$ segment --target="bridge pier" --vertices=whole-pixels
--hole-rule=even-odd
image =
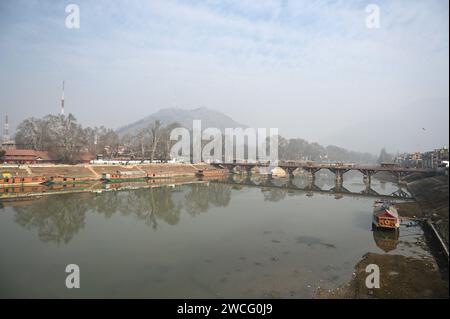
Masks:
[[[343,173],[339,171],[336,171],[335,176],[335,181],[337,185],[342,185],[343,183]]]
[[[366,185],[364,191],[362,193],[366,195],[376,196],[380,195],[377,192],[372,189],[370,183],[366,183]]]
[[[292,173],[297,169],[294,167],[289,167],[285,169],[286,172],[288,177],[291,179],[294,178],[294,174]]]
[[[313,181],[315,180],[315,176],[316,172],[318,172],[321,168],[308,167],[304,167],[304,170],[309,174],[307,175],[309,180]]]
[[[218,167],[228,169],[229,173],[231,174],[235,172],[235,170],[234,170],[236,166],[232,164],[224,164]]]
[[[335,179],[336,185],[342,185],[343,183],[343,176],[348,170],[349,169],[337,168],[329,168],[330,171],[335,174]]]
[[[376,172],[375,170],[365,169],[359,169],[359,170],[363,175],[363,180],[366,185],[370,185],[371,183],[371,178]]]
[[[393,171],[391,172],[393,176],[397,178],[399,185],[402,182],[404,177],[408,175],[408,173],[407,172],[399,171]]]

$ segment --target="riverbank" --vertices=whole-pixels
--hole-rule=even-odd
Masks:
[[[408,256],[387,254],[369,253],[363,256],[360,262],[355,266],[355,270],[351,279],[347,284],[335,290],[318,289],[316,298],[356,298],[360,299],[377,298],[448,298],[448,261],[433,233],[432,226],[436,229],[448,249],[448,223],[449,211],[448,176],[443,175],[435,176],[422,176],[416,175],[405,178],[405,185],[415,200],[414,202],[404,202],[395,204],[402,218],[422,220],[422,224],[407,229],[400,230],[400,238],[405,231],[408,235],[412,228],[423,226],[423,235],[418,237],[415,241],[408,243],[408,247],[414,249],[423,249],[432,255],[424,255]],[[365,268],[370,264],[377,264],[380,270],[380,289],[367,289],[365,282],[368,275]],[[405,242],[401,239],[399,245]]]
[[[316,298],[335,299],[403,299],[448,298],[448,279],[443,278],[433,260],[423,258],[421,259],[399,255],[367,253],[355,267],[352,279],[344,286],[337,290],[329,291],[319,288]],[[366,267],[371,264],[376,264],[380,270],[380,288],[376,288],[370,289],[366,287],[366,279],[369,274],[366,271]]]
[[[59,176],[81,176],[88,177],[93,180],[100,180],[103,173],[107,173],[111,174],[120,171],[140,171],[149,174],[149,176],[156,175],[164,175],[165,177],[194,176],[198,170],[207,168],[210,166],[206,164],[161,164],[111,165],[79,164],[77,165],[42,164],[38,165],[0,165],[0,173],[8,173],[14,176],[21,177],[42,176],[46,177]]]
[[[437,230],[444,242],[447,248],[449,247],[449,230],[448,226],[449,220],[449,183],[448,176],[444,175],[429,177],[415,180],[406,184],[409,191],[414,197],[420,209],[418,213],[422,217],[428,219]]]

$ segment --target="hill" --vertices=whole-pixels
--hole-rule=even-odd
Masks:
[[[172,108],[162,109],[140,120],[117,129],[117,133],[122,136],[128,133],[133,134],[140,129],[148,127],[156,120],[159,120],[164,125],[170,124],[176,122],[182,126],[190,129],[192,128],[193,120],[202,120],[202,129],[210,127],[214,127],[222,130],[226,128],[247,127],[247,125],[244,125],[235,121],[230,117],[218,111],[202,107],[190,110],[177,108]]]

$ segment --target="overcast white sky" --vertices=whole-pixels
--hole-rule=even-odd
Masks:
[[[58,112],[62,79],[66,80],[66,110],[74,114],[85,125],[104,125],[115,128],[142,118],[162,108],[173,107],[190,108],[205,107],[222,111],[239,122],[256,127],[277,127],[283,135],[377,153],[385,145],[390,152],[423,150],[448,145],[449,9],[448,0],[424,1],[302,1],[292,0],[118,1],[0,1],[0,116],[8,110],[13,126],[28,117]],[[70,3],[78,4],[80,9],[80,29],[66,29],[65,24],[65,6]],[[367,29],[365,8],[370,2],[379,5],[381,28]]]

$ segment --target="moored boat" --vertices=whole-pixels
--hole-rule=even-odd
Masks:
[[[392,202],[384,201],[376,201],[374,204],[373,219],[373,223],[377,228],[394,229],[398,229],[400,226],[400,218],[398,214],[397,210]]]
[[[44,183],[47,179],[43,176],[13,176],[9,173],[4,173],[0,175],[0,187],[22,186],[23,185],[38,185]]]
[[[85,183],[94,180],[93,177],[86,175],[81,175],[79,176],[51,176],[46,182],[46,184],[50,185],[55,184],[72,184]]]
[[[144,181],[148,179],[148,174],[144,172],[140,171],[118,171],[115,173],[103,173],[102,176],[102,180],[108,182],[112,182],[131,181]]]
[[[224,176],[228,174],[228,171],[224,169],[201,169],[196,172],[196,176],[199,177],[220,177]]]

